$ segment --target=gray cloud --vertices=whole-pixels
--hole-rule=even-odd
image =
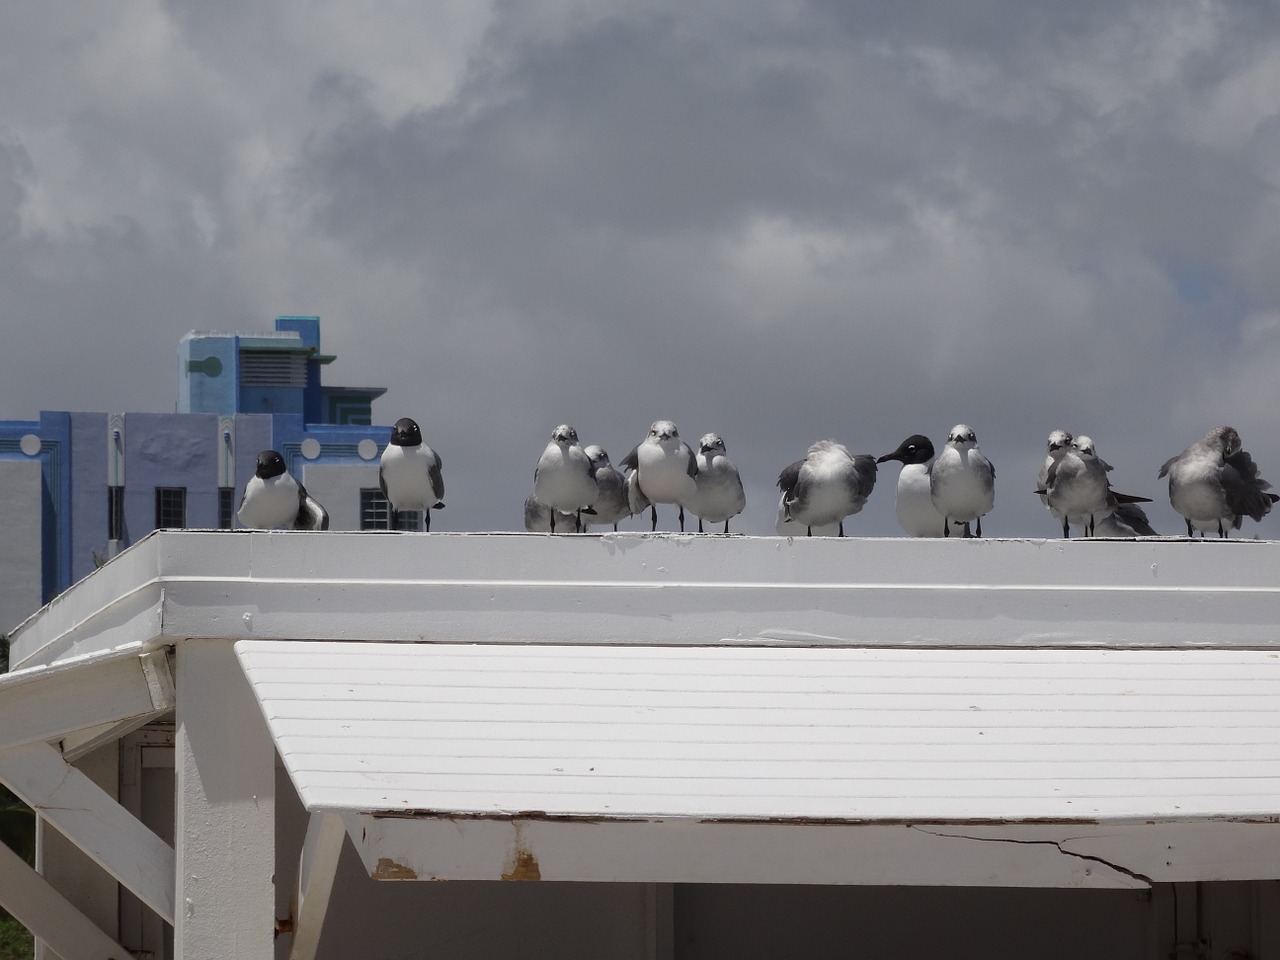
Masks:
[[[940,439],[954,422],[970,422],[1000,472],[990,533],[1053,535],[1053,525],[1031,492],[1046,433],[1059,426],[1093,435],[1123,490],[1162,498],[1155,468],[1219,421],[1237,424],[1265,471],[1280,479],[1277,369],[1280,341],[1277,217],[1280,27],[1270,5],[1191,2],[948,4],[794,3],[779,5],[386,4],[358,16],[343,6],[171,5],[61,33],[35,16],[2,46],[40,81],[24,83],[0,145],[0,305],[13,341],[0,383],[5,417],[45,408],[166,409],[173,403],[172,350],[187,328],[263,328],[277,312],[320,312],[332,381],[390,386],[375,412],[382,423],[413,414],[444,457],[450,493],[445,529],[517,527],[536,458],[555,424],[568,421],[619,459],[657,417],[673,418],[689,438],[717,430],[749,482],[744,530],[771,530],[776,472],[824,435],[879,454],[916,430]],[[852,530],[893,535],[891,467]],[[1152,521],[1176,533],[1173,511],[1158,503]]]

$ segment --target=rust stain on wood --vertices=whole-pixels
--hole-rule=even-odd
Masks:
[[[373,879],[380,880],[415,880],[419,878],[416,871],[387,857],[381,857],[378,861],[372,875]]]
[[[533,853],[526,849],[516,848],[512,860],[507,864],[507,868],[502,875],[502,880],[540,880],[541,876],[539,864]]]

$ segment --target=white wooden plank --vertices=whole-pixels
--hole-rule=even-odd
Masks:
[[[61,957],[71,960],[128,960],[132,955],[88,919],[24,861],[4,845],[0,843],[0,903],[39,940]]]
[[[1280,698],[1255,695],[1258,673],[1277,674],[1277,658],[1267,651],[928,650],[525,646],[272,643],[248,641],[236,645],[283,758],[308,809],[444,811],[489,815],[532,810],[577,817],[952,821],[1185,819],[1266,815],[1280,793]],[[1004,659],[1018,667],[1013,679],[999,675]],[[1216,680],[1201,682],[1205,664],[1219,671]]]
[[[174,920],[174,850],[78,770],[65,762],[54,748],[38,743],[15,747],[0,753],[0,780],[43,818],[169,923]]]
[[[0,751],[19,744],[51,740],[87,728],[129,719],[141,722],[173,708],[173,694],[166,654],[162,651],[144,652],[139,644],[122,651],[78,657],[49,667],[33,667],[0,676]]]
[[[291,960],[314,960],[318,949],[347,829],[337,813],[319,813],[311,815],[300,859],[298,880],[296,888],[293,933],[289,956]]]
[[[1062,849],[1063,838],[1087,828],[977,826],[963,828],[895,825],[834,826],[783,823],[729,824],[709,822],[567,822],[534,818],[510,820],[384,819],[358,816],[349,830],[369,874],[376,879],[585,881],[592,882],[779,883],[954,886],[977,885],[1143,889],[1149,882],[1122,863],[1074,855]],[[1241,836],[1231,843],[1219,836],[1224,847],[1245,848],[1254,837]]]

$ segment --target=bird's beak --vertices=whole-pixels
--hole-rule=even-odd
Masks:
[[[900,459],[899,455],[895,452],[895,453],[886,454],[878,458],[876,462],[881,463],[892,460],[896,460]]]

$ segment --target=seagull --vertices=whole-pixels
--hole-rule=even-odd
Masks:
[[[416,510],[421,512],[421,527],[424,532],[430,531],[430,509],[443,509],[444,486],[442,476],[442,462],[440,456],[423,442],[419,426],[415,420],[406,417],[395,421],[389,443],[380,458],[379,485],[393,512],[391,527],[396,528],[395,514],[403,511]]]
[[[1168,476],[1170,501],[1174,509],[1185,518],[1188,536],[1194,536],[1194,529],[1200,529],[1202,538],[1206,531],[1215,530],[1220,538],[1226,538],[1230,529],[1239,529],[1244,515],[1260,522],[1280,498],[1267,492],[1271,485],[1259,476],[1258,467],[1243,448],[1238,432],[1230,426],[1220,426],[1209,431],[1203,438],[1163,464],[1157,476]]]
[[[893,460],[900,461],[903,465],[897,484],[895,511],[899,525],[912,537],[939,537],[939,526],[944,519],[934,506],[930,491],[931,464],[935,453],[931,440],[917,433],[905,439],[896,450],[877,459],[877,464]]]
[[[964,537],[971,537],[970,522],[976,520],[976,536],[981,537],[981,517],[991,510],[994,502],[994,467],[978,448],[974,431],[966,424],[958,424],[951,429],[944,449],[934,462],[930,476],[931,496],[936,509],[943,517],[943,536],[949,536],[951,523],[964,526]]]
[[[656,530],[657,520],[656,505],[661,502],[678,504],[680,529],[684,531],[684,504],[694,496],[696,489],[697,463],[693,451],[680,437],[676,426],[672,421],[660,420],[652,424],[645,439],[624,458],[621,465],[636,477],[630,492],[632,513],[641,513],[646,502],[651,512],[652,530]]]
[[[802,526],[787,515],[786,501],[787,493],[782,493],[779,500],[775,528],[778,536],[785,537],[794,537]],[[806,528],[809,536],[820,537],[833,537],[838,535],[839,527],[838,523],[832,523]]]
[[[777,484],[784,495],[784,507],[787,517],[806,526],[811,537],[814,526],[837,523],[838,535],[843,537],[843,518],[861,511],[874,486],[877,472],[876,459],[866,454],[852,455],[845,446],[831,440],[819,440],[810,447],[805,458],[789,465],[780,473]]]
[[[525,529],[530,532],[550,533],[555,531],[552,521],[552,509],[541,503],[531,494],[524,501],[524,517]],[[575,513],[556,512],[555,525],[561,527],[563,532],[583,532],[581,522]]]
[[[593,506],[596,515],[590,522],[595,525],[612,525],[615,532],[619,521],[631,515],[626,488],[626,478],[612,466],[608,454],[601,446],[593,444],[585,447],[584,451],[590,461],[592,474],[597,484],[598,496]]]
[[[245,527],[260,529],[328,530],[329,522],[328,514],[288,472],[282,455],[276,450],[263,450],[257,457],[254,475],[246,485],[237,516]]]
[[[1063,537],[1069,536],[1069,524],[1074,523],[1082,528],[1085,536],[1095,535],[1097,519],[1112,515],[1120,504],[1150,502],[1151,499],[1116,493],[1111,489],[1107,475],[1111,466],[1097,457],[1094,444],[1090,437],[1082,435],[1074,438],[1049,469],[1044,486],[1036,491],[1045,497],[1054,516],[1063,518]]]
[[[1119,503],[1113,513],[1098,520],[1093,534],[1094,538],[1131,538],[1143,536],[1160,536],[1151,526],[1145,511],[1135,503]]]
[[[1037,490],[1046,490],[1049,472],[1069,447],[1073,439],[1072,435],[1067,431],[1055,428],[1048,436],[1046,457],[1037,477]],[[1039,493],[1040,498],[1047,508],[1057,520],[1065,519],[1050,506],[1047,493]],[[1064,530],[1064,536],[1068,535]]]
[[[724,522],[724,533],[729,533],[728,520],[741,513],[745,505],[745,494],[738,470],[727,456],[724,441],[717,433],[707,433],[699,440],[699,448],[695,456],[697,471],[694,496],[687,502],[691,512],[699,517],[698,533],[703,533],[703,521],[714,523]]]
[[[534,477],[534,497],[554,511],[574,514],[581,528],[581,513],[594,513],[592,506],[598,497],[598,485],[593,475],[591,460],[581,446],[575,428],[562,423],[554,431],[535,468]],[[556,516],[553,511],[550,522],[552,533],[556,526]]]

